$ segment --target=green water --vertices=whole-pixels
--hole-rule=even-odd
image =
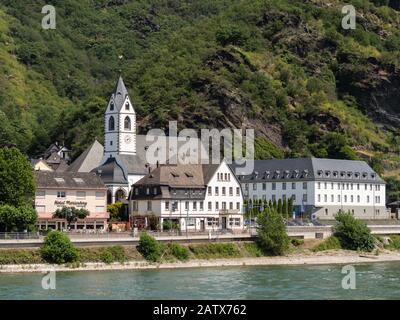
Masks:
[[[400,299],[400,263],[379,263],[356,265],[356,290],[343,290],[341,284],[343,276],[341,265],[323,266],[284,266],[250,267],[207,268],[139,271],[60,272],[56,274],[56,290],[43,290],[41,284],[42,274],[0,274],[0,299],[154,299],[306,299]]]

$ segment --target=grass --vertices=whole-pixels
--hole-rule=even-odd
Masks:
[[[239,257],[241,256],[240,251],[236,243],[211,243],[209,244],[201,244],[189,245],[189,249],[193,254],[196,259],[203,259],[222,258]]]
[[[338,238],[334,236],[330,236],[319,244],[312,248],[312,251],[316,252],[320,251],[331,250],[337,250],[342,248],[340,242]]]

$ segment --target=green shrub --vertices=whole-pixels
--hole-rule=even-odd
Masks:
[[[390,237],[390,243],[387,247],[391,249],[399,250],[400,248],[400,236],[396,235]]]
[[[151,261],[156,262],[160,260],[161,256],[161,247],[157,240],[153,237],[149,235],[146,233],[142,233],[140,237],[138,248],[138,251],[142,254],[145,259]]]
[[[77,261],[78,257],[78,253],[77,250],[67,236],[58,231],[52,231],[45,237],[44,244],[40,250],[41,256],[46,262],[59,264]]]
[[[114,258],[112,253],[110,252],[112,251],[105,249],[107,250],[103,250],[100,255],[100,258],[102,262],[109,264],[113,262],[114,262]]]
[[[249,243],[244,243],[244,247],[247,253],[251,256],[257,257],[261,257],[265,255],[264,254],[260,247],[259,247],[257,243],[253,242],[247,242]]]
[[[13,264],[29,264],[42,263],[44,262],[42,258],[41,259],[40,251],[36,249],[35,250],[23,249],[3,249],[5,250],[0,250],[0,265]]]
[[[337,222],[334,228],[334,234],[339,240],[341,244],[344,249],[354,250],[371,251],[375,246],[375,240],[365,222],[358,220],[353,217],[351,213],[344,213],[340,212],[335,218]]]
[[[296,247],[304,244],[304,240],[300,239],[299,239],[293,238],[295,239],[291,239],[291,243],[293,246],[297,246]]]
[[[258,236],[257,242],[262,250],[266,253],[274,255],[283,255],[288,249],[290,240],[287,234],[285,224],[282,215],[278,213],[276,209],[268,208],[266,211],[259,215],[257,232]]]
[[[179,260],[183,261],[187,261],[189,258],[189,249],[177,243],[173,243],[170,247],[171,253],[173,256]]]
[[[312,251],[317,252],[317,251],[334,250],[341,249],[341,244],[338,238],[334,236],[330,236],[322,242],[313,248]]]
[[[192,251],[196,258],[204,259],[215,258],[235,257],[240,256],[240,251],[236,243],[211,243],[209,244],[204,244],[190,245],[188,250]]]
[[[112,246],[107,248],[107,250],[112,254],[114,262],[115,261],[122,262],[126,260],[126,256],[124,248],[121,246]]]

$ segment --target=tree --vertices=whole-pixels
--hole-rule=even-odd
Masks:
[[[340,241],[343,248],[352,250],[356,250],[371,251],[375,247],[374,242],[375,242],[370,230],[367,226],[365,222],[355,219],[350,212],[345,213],[340,211],[335,218],[337,223],[334,227],[334,234]]]
[[[142,254],[145,259],[151,261],[156,262],[160,260],[161,256],[161,247],[157,240],[153,237],[149,235],[146,233],[142,233],[140,237],[138,248],[138,251]]]
[[[287,206],[288,204],[288,200],[286,199],[285,198],[282,202],[282,216],[286,219],[288,216],[288,210],[287,212],[288,206]]]
[[[288,210],[287,208],[289,218],[291,218],[293,213],[293,199],[291,196],[288,201]]]
[[[51,231],[46,237],[43,245],[40,251],[42,258],[46,261],[50,263],[55,263],[60,264],[64,263],[73,262],[78,259],[78,254],[77,250],[67,236],[58,231]]]
[[[58,218],[65,219],[67,222],[68,228],[69,228],[72,222],[76,222],[79,219],[84,219],[89,215],[89,211],[85,209],[81,208],[82,209],[78,209],[74,207],[63,207],[62,209],[58,209],[54,212],[53,216],[54,218]]]
[[[26,206],[16,207],[9,205],[0,205],[0,230],[4,230],[5,232],[10,231],[20,231],[29,230],[33,229],[37,219],[37,211],[30,206]]]
[[[115,203],[107,205],[107,212],[111,213],[110,214],[110,218],[111,220],[120,221],[122,220],[124,205],[122,202],[115,202]]]
[[[277,210],[278,213],[282,215],[283,215],[283,210],[282,199],[278,199]]]
[[[4,147],[0,149],[0,204],[7,204],[15,207],[31,205],[35,192],[35,187],[32,168],[26,156],[24,156],[16,147]]]
[[[289,247],[290,240],[287,234],[286,229],[282,215],[277,212],[276,209],[269,209],[269,208],[261,214],[258,219],[258,225],[257,229],[258,237],[257,241],[259,246],[265,252],[274,255],[282,255],[286,252]]]

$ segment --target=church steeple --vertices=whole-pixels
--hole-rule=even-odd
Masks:
[[[120,76],[111,95],[105,114],[105,143],[104,150],[106,156],[113,156],[117,154],[136,154],[136,118],[135,111],[122,77]]]

